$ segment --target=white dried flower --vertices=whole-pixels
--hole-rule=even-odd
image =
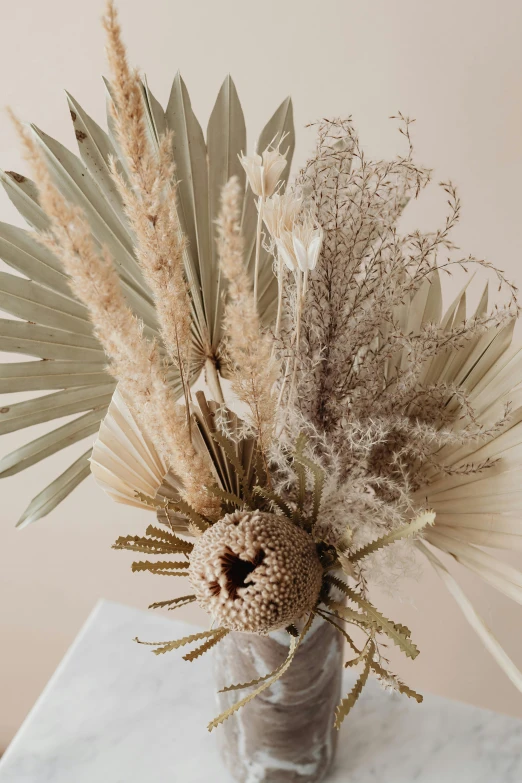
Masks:
[[[313,228],[312,221],[308,221],[297,225],[292,233],[294,251],[299,268],[304,272],[308,270],[313,270],[317,263],[323,240],[323,231],[321,227]]]
[[[296,196],[290,190],[283,194],[276,193],[265,201],[263,212],[263,220],[271,236],[274,241],[286,232],[291,232],[301,209],[302,203],[302,198]]]
[[[281,257],[288,268],[293,271],[299,268],[302,272],[313,270],[316,266],[323,242],[323,229],[315,225],[311,218],[306,218],[303,222],[294,224],[292,231],[282,231],[276,239],[276,245]]]
[[[263,199],[265,199],[273,195],[280,180],[281,175],[287,164],[286,156],[287,152],[283,154],[279,151],[279,148],[271,149],[270,146],[260,154],[256,154],[249,156],[241,155],[239,159],[246,173],[251,188],[254,194]]]

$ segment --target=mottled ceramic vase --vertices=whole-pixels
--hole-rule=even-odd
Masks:
[[[337,732],[333,727],[335,709],[341,699],[342,659],[342,640],[340,634],[329,624],[317,619],[297,652],[291,667],[273,686],[233,715],[219,728],[222,756],[233,780],[243,783],[313,783],[323,780],[331,766],[336,750]],[[216,646],[214,660],[218,688],[235,683],[248,682],[273,670],[284,661],[288,653],[288,635],[284,632],[277,632],[266,637],[247,634],[231,633]],[[221,712],[245,695],[247,690],[217,694]]]

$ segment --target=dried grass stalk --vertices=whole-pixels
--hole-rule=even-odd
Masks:
[[[213,480],[208,463],[193,448],[184,408],[176,403],[167,381],[156,343],[144,338],[141,324],[126,304],[112,259],[106,249],[98,250],[94,243],[88,223],[81,209],[69,204],[54,184],[42,153],[28,130],[12,115],[13,120],[21,138],[26,159],[30,163],[39,192],[40,204],[52,222],[50,233],[41,238],[60,259],[68,275],[72,291],[87,307],[97,336],[110,359],[109,370],[120,384],[122,392],[167,464],[171,465],[184,484],[183,497],[200,513],[213,514],[219,509],[219,501],[208,494],[205,489]]]
[[[138,71],[129,66],[114,3],[109,0],[103,22],[107,37],[106,50],[112,78],[111,83],[113,102],[111,106],[115,132],[125,162],[126,177],[118,170],[115,160],[111,164],[111,172],[121,194],[128,219],[135,238],[135,253],[153,294],[163,341],[168,352],[180,372],[188,410],[188,369],[191,333],[191,319],[190,302],[184,274],[183,254],[186,241],[181,230],[176,205],[175,165],[172,154],[172,133],[167,133],[160,138],[157,150],[153,149],[149,140],[143,102],[142,85]]]
[[[267,454],[273,434],[276,415],[276,405],[272,392],[278,373],[278,365],[273,355],[273,341],[269,333],[263,332],[250,281],[244,263],[244,243],[240,227],[241,205],[241,192],[237,178],[233,177],[223,188],[221,212],[218,221],[218,247],[221,269],[228,282],[228,302],[225,310],[224,323],[227,350],[232,368],[232,388],[239,398],[249,407],[252,425],[267,469]]]

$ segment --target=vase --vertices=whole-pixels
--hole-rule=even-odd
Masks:
[[[277,682],[231,716],[219,729],[222,757],[232,779],[242,783],[313,783],[323,780],[332,764],[336,750],[337,732],[334,728],[334,714],[341,697],[342,667],[342,639],[336,629],[321,619],[317,618],[299,647],[291,666]],[[215,677],[219,690],[231,684],[249,682],[277,668],[287,657],[290,639],[285,631],[278,631],[266,637],[242,633],[230,633],[216,646],[214,657]],[[249,691],[230,691],[218,694],[219,711],[224,711]]]

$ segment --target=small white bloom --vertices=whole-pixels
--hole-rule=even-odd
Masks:
[[[295,196],[290,190],[283,194],[276,193],[265,201],[263,211],[263,220],[272,238],[276,241],[284,232],[291,232],[301,209],[302,203],[302,198]]]
[[[293,272],[298,268],[303,272],[312,271],[316,266],[323,242],[323,231],[321,227],[316,227],[311,219],[307,218],[303,223],[294,223],[291,231],[281,229],[275,239],[276,246],[281,257],[287,267]]]
[[[293,245],[296,258],[301,271],[312,270],[316,267],[319,254],[322,244],[322,229],[315,230],[314,235],[310,240],[307,247],[300,238],[294,234],[293,237]]]
[[[315,227],[313,221],[308,218],[302,223],[295,225],[292,232],[292,239],[294,254],[298,265],[302,272],[313,270],[315,268],[321,250],[323,239],[323,231],[321,227]]]
[[[286,231],[281,233],[275,240],[277,249],[280,257],[290,271],[295,271],[297,264],[293,248],[292,235],[291,233]]]
[[[264,199],[272,196],[280,180],[281,175],[287,164],[286,153],[282,154],[278,148],[272,149],[269,146],[261,155],[257,154],[250,156],[241,155],[239,159],[246,173],[251,188],[254,194]]]

